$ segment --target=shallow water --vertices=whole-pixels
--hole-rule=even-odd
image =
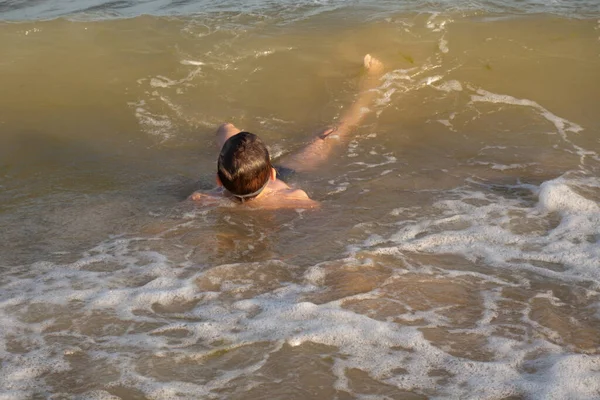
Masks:
[[[5,3],[0,26],[0,329],[0,398],[92,398],[165,399],[169,398],[372,399],[472,398],[477,399],[600,399],[600,116],[600,14],[595,3],[522,4],[445,2],[413,4],[331,2],[248,4],[242,7],[225,3],[166,4],[153,3]],[[275,159],[300,149],[319,129],[334,122],[354,100],[360,76],[360,59],[369,51],[386,65],[371,112],[318,173],[295,176],[291,182],[322,203],[321,210],[250,211],[233,207],[201,208],[183,200],[195,189],[214,186],[214,128],[225,120],[262,136]]]

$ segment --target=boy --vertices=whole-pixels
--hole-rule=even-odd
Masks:
[[[225,123],[217,129],[217,145],[220,150],[217,165],[217,185],[224,189],[219,193],[209,193],[195,192],[189,197],[193,200],[205,204],[213,203],[224,197],[241,204],[263,208],[313,208],[318,206],[318,202],[311,200],[304,191],[290,188],[286,183],[278,179],[276,171],[271,164],[268,150],[258,136],[248,132],[242,132],[230,123]],[[327,138],[334,133],[339,138],[343,137],[362,120],[375,94],[372,90],[382,73],[383,67],[381,62],[367,54],[364,58],[363,63],[367,73],[361,84],[359,97],[334,128],[327,129],[298,153],[283,160],[280,165],[298,172],[312,171],[325,161],[337,141]]]

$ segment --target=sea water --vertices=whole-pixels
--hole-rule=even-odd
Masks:
[[[312,1],[192,2],[136,1],[78,1],[5,2],[0,7],[0,399],[25,399],[599,399],[600,394],[600,8],[597,1],[492,1],[480,2]],[[361,75],[361,58],[368,52],[386,65],[368,114],[316,173],[296,175],[288,182],[321,203],[319,210],[248,210],[238,207],[201,207],[185,200],[193,190],[214,188],[216,127],[227,120],[262,137],[275,160],[302,148],[319,130],[334,123],[356,98]]]

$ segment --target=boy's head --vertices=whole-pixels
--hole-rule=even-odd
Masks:
[[[272,167],[268,150],[264,144],[257,135],[247,132],[240,132],[227,140],[224,144],[219,155],[217,167],[217,171],[218,181],[232,194],[243,201],[256,197],[266,186],[272,175]]]

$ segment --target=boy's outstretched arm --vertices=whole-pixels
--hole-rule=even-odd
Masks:
[[[364,58],[363,62],[367,73],[360,83],[360,91],[358,97],[351,107],[346,111],[335,126],[325,130],[300,151],[283,159],[280,164],[299,172],[310,171],[316,169],[320,164],[326,160],[338,141],[327,137],[334,134],[341,139],[348,135],[349,131],[360,123],[366,114],[376,94],[372,89],[376,86],[383,71],[383,63],[368,54]]]

